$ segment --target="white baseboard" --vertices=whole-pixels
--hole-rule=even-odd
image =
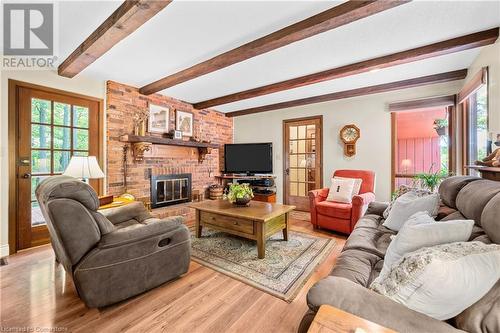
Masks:
[[[1,258],[5,257],[9,255],[9,245],[7,244],[3,245],[0,245],[0,258]]]

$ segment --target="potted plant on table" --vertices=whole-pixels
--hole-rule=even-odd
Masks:
[[[234,183],[229,186],[229,190],[223,197],[233,204],[240,206],[245,206],[249,205],[250,200],[254,197],[252,189],[247,183],[242,184],[238,184]]]

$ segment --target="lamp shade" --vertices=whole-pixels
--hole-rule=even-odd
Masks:
[[[63,174],[64,175],[70,176],[81,179],[91,179],[104,178],[105,176],[103,172],[99,166],[97,160],[95,156],[72,156],[72,157],[66,169]]]

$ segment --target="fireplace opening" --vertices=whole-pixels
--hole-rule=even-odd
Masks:
[[[171,174],[165,175],[151,176],[151,207],[156,208],[191,201],[191,174]]]

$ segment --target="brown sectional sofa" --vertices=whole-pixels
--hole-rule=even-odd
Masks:
[[[372,203],[364,217],[360,219],[349,238],[330,275],[315,284],[308,292],[307,299],[309,310],[304,316],[299,328],[299,332],[306,332],[316,312],[322,304],[328,304],[392,329],[401,332],[500,332],[500,280],[486,296],[456,317],[446,322],[440,321],[417,312],[372,291],[368,287],[381,271],[386,250],[391,240],[390,236],[396,233],[381,225],[384,221],[382,215],[387,205],[383,203]],[[446,179],[441,185],[439,190],[445,214],[442,220],[465,219],[474,219],[476,223],[469,241],[480,241],[486,243],[500,243],[500,183],[475,177],[456,176]]]

